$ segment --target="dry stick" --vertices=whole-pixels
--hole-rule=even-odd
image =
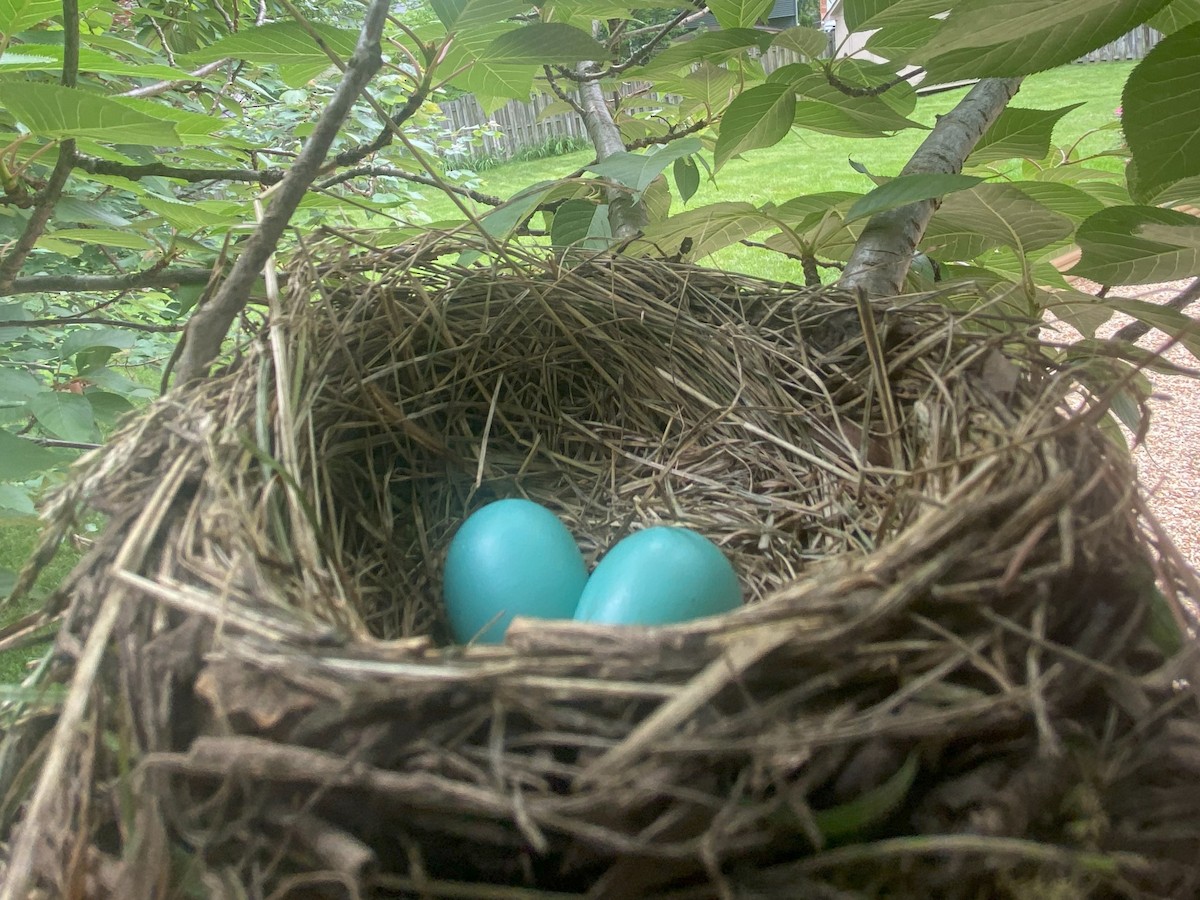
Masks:
[[[855,246],[839,284],[842,288],[863,289],[868,297],[889,297],[900,293],[915,250],[939,204],[939,200],[924,200],[876,214],[868,222]],[[1022,78],[999,79],[990,78],[979,81],[953,110],[941,117],[930,133],[902,170],[901,175],[959,173],[972,149],[1018,91]]]
[[[23,232],[13,248],[0,265],[0,296],[8,295],[15,279],[48,224],[74,163],[76,145],[74,139],[66,139],[59,146],[59,156],[51,175],[34,208]],[[79,23],[78,0],[63,0],[62,7],[64,26],[63,68],[60,81],[64,87],[74,88],[77,81],[79,58]]]
[[[194,313],[185,332],[177,379],[182,383],[202,377],[217,354],[233,321],[246,304],[251,287],[277,245],[282,233],[325,160],[329,150],[353,104],[382,63],[380,40],[388,6],[387,0],[372,0],[355,48],[341,83],[294,163],[282,180],[276,195],[255,232],[247,241],[230,273],[214,297]]]

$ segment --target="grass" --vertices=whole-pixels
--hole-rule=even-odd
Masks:
[[[913,129],[888,138],[863,140],[794,131],[774,147],[753,151],[725,166],[715,182],[703,183],[688,208],[724,200],[743,200],[758,204],[785,201],[793,197],[832,190],[865,191],[873,186],[871,181],[850,166],[851,159],[866,166],[875,175],[896,176],[928,132]],[[1056,109],[1083,101],[1083,105],[1061,118],[1055,133],[1056,145],[1067,146],[1085,133],[1112,122],[1126,80],[1134,62],[1076,64],[1027,78],[1012,105],[1040,109]],[[506,198],[536,181],[563,176],[588,163],[594,157],[589,149],[549,159],[510,163],[479,174],[477,188]],[[800,279],[799,265],[776,253],[736,245],[714,254],[708,262],[718,267],[783,280]],[[967,91],[963,89],[922,98],[913,119],[932,126],[937,116],[948,112]],[[434,220],[461,218],[453,204],[442,196],[430,196],[423,208]],[[1116,131],[1105,131],[1085,139],[1079,148],[1084,154],[1112,148],[1119,139]],[[1095,168],[1119,169],[1116,159],[1096,160]],[[684,209],[676,202],[673,212]]]
[[[845,139],[808,132],[791,134],[777,146],[751,152],[727,165],[717,181],[703,184],[689,206],[736,199],[761,204],[769,201],[779,203],[796,196],[831,190],[865,191],[872,186],[869,180],[849,166],[851,158],[878,175],[897,175],[926,132],[913,131],[878,140]],[[1133,63],[1099,63],[1070,66],[1027,79],[1014,105],[1052,110],[1084,100],[1085,104],[1062,119],[1055,134],[1058,145],[1069,143],[1088,131],[1110,122]],[[592,153],[584,150],[562,156],[510,163],[478,174],[479,189],[506,197],[535,182],[564,175],[591,161]],[[782,280],[800,280],[798,265],[775,253],[735,245],[716,254],[708,262],[719,267]],[[36,543],[36,524],[28,520],[0,521],[0,570],[18,571]],[[41,654],[42,647],[0,654],[0,683],[21,680],[30,661]],[[922,99],[914,118],[928,125],[954,106],[965,91],[957,91]],[[76,551],[64,550],[38,582],[43,592],[59,582],[78,558]],[[457,210],[445,197],[431,195],[422,209],[435,220],[458,218]],[[1081,149],[1092,153],[1112,146],[1118,138],[1111,130],[1086,139]],[[11,609],[0,606],[0,627],[31,610],[37,597]],[[1115,168],[1115,160],[1099,160],[1096,167]]]

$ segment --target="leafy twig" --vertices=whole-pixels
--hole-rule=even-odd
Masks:
[[[314,185],[317,190],[324,190],[357,177],[388,177],[449,191],[485,205],[499,206],[505,203],[500,197],[483,193],[472,189],[440,182],[428,176],[389,167],[377,166],[362,166],[341,172]]]
[[[683,10],[668,23],[661,27],[654,37],[625,60],[611,65],[602,70],[578,68],[574,70],[563,67],[556,67],[557,71],[566,78],[581,83],[601,80],[621,74],[627,70],[645,62],[661,42],[665,40],[676,27],[698,20],[705,14],[706,8],[702,8],[698,11],[687,9]]]
[[[246,303],[250,288],[276,247],[285,227],[326,159],[328,151],[356,100],[382,63],[380,42],[389,0],[371,0],[355,49],[342,80],[299,155],[283,179],[260,224],[245,244],[230,273],[213,298],[195,312],[184,334],[184,346],[180,357],[179,380],[184,383],[201,377],[217,354],[230,325]]]

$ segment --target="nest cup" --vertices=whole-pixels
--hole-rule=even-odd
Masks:
[[[1101,401],[1079,392],[1101,363],[1054,361],[1031,330],[991,316],[978,297],[908,297],[873,305],[854,297],[648,260],[598,258],[575,266],[529,256],[484,268],[450,265],[440,243],[395,252],[330,241],[293,266],[284,303],[223,376],[171,393],[84,465],[51,509],[51,544],[85,506],[108,512],[111,525],[47,609],[65,614],[48,680],[72,684],[62,713],[30,712],[6,736],[0,778],[20,788],[2,808],[9,883],[53,892],[84,883],[92,896],[244,895],[268,897],[988,897],[1193,896],[1200,887],[1200,738],[1194,644],[1184,636],[1180,599],[1196,582],[1140,507],[1127,453],[1098,427]],[[440,570],[455,527],[484,502],[514,495],[539,501],[563,518],[592,562],[624,535],[653,524],[688,525],[721,545],[740,575],[749,604],[730,615],[659,629],[516,620],[503,647],[449,646],[440,601]]]

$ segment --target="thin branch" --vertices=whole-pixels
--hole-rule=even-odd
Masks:
[[[57,439],[41,438],[29,439],[31,443],[47,448],[66,449],[92,450],[101,447],[101,444],[89,442],[70,441]]]
[[[584,111],[579,102],[562,88],[559,84],[551,67],[547,65],[543,67],[547,82],[551,90],[561,101],[566,102],[582,119],[584,116]]]
[[[71,325],[95,324],[118,328],[124,328],[151,333],[175,333],[183,330],[183,325],[157,325],[100,317],[81,316],[25,320],[0,320],[0,328],[34,328],[63,327]]]
[[[316,190],[324,190],[357,177],[388,177],[449,191],[477,202],[494,207],[502,205],[505,201],[497,196],[487,194],[467,188],[440,182],[428,176],[388,167],[361,166],[337,174],[315,185]]]
[[[666,144],[693,134],[702,130],[710,125],[715,120],[706,117],[681,129],[669,131],[667,134],[640,138],[626,144],[624,148],[628,151],[632,151],[658,144]]]
[[[214,61],[204,65],[188,73],[187,77],[176,80],[161,81],[123,92],[117,95],[121,97],[142,98],[155,97],[174,89],[188,85],[199,79],[203,78],[215,71],[228,62],[227,58]]]
[[[1162,306],[1173,310],[1180,311],[1188,306],[1200,297],[1200,277],[1192,281],[1185,289]],[[1150,332],[1154,327],[1142,321],[1138,320],[1123,327],[1113,334],[1111,340],[1120,341],[1135,342]]]
[[[229,275],[211,300],[196,310],[188,324],[178,370],[179,382],[187,382],[202,377],[218,353],[231,324],[245,305],[252,285],[275,249],[286,226],[325,161],[329,150],[351,108],[382,63],[380,40],[388,9],[388,0],[371,0],[355,49],[342,80],[299,155],[283,179],[274,198],[255,231],[246,242]],[[407,108],[420,92],[411,96]]]
[[[149,288],[160,288],[184,285],[202,285],[207,283],[215,276],[211,270],[198,268],[178,269],[153,269],[121,275],[48,275],[28,276],[14,279],[7,293],[11,295],[30,293],[121,292]]]
[[[655,36],[623,62],[615,63],[603,70],[578,68],[574,70],[563,67],[556,67],[557,71],[566,78],[581,83],[606,79],[621,74],[627,70],[645,62],[661,42],[665,40],[675,28],[697,21],[706,14],[707,8],[701,8],[697,13],[689,9],[683,10],[670,22],[660,28]]]
[[[856,243],[839,284],[843,288],[865,291],[868,297],[894,296],[900,292],[917,246],[939,204],[938,200],[930,199],[872,215]],[[982,80],[948,113],[942,116],[903,169],[900,175],[923,174],[955,174],[960,172],[966,159],[986,130],[997,118],[1020,87],[1021,78],[988,78]]]
[[[220,181],[251,183],[269,186],[282,182],[285,173],[284,169],[272,168],[259,170],[245,169],[211,169],[174,167],[161,163],[153,163],[138,165],[127,164],[80,155],[75,162],[76,167],[93,174],[120,176],[134,180],[147,177],[162,177],[173,178],[189,182]]]
[[[60,142],[58,158],[45,187],[38,197],[21,236],[0,265],[0,297],[9,294],[14,281],[48,224],[72,169],[75,155],[75,140],[68,139]],[[74,88],[77,82],[80,45],[78,0],[63,0],[64,44],[61,84],[68,88]]]
[[[912,71],[899,75],[882,84],[871,87],[863,87],[847,83],[836,75],[830,62],[825,62],[822,66],[827,82],[839,92],[852,97],[877,97],[900,84],[905,83],[916,76],[925,72],[924,68],[917,68]]]

